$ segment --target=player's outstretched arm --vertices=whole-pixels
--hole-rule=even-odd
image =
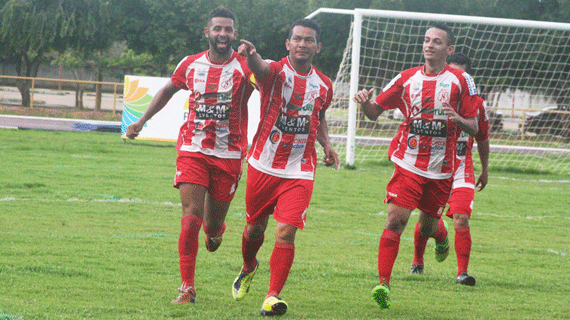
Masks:
[[[374,89],[364,89],[357,92],[354,97],[353,100],[361,105],[362,111],[366,117],[373,121],[375,121],[381,115],[384,110],[375,102],[370,100],[373,94]]]
[[[126,135],[129,139],[133,139],[138,136],[143,128],[145,123],[153,116],[161,110],[162,110],[175,93],[181,90],[173,84],[170,80],[163,88],[161,88],[151,101],[148,108],[145,111],[139,120],[132,124],[128,126],[127,130]]]
[[[262,80],[266,78],[270,71],[270,67],[268,62],[262,59],[260,55],[256,51],[255,46],[251,42],[242,39],[241,44],[238,49],[238,53],[243,56],[247,58],[247,62],[248,66],[255,76],[257,80]]]
[[[482,171],[478,178],[476,185],[479,192],[484,189],[488,182],[488,167],[490,148],[489,143],[489,139],[477,143],[478,152],[482,168]]]

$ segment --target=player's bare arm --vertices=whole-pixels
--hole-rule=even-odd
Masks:
[[[357,103],[361,104],[362,111],[370,120],[375,121],[381,115],[384,110],[375,102],[371,100],[373,93],[374,89],[364,89],[357,92],[354,97],[353,100]]]
[[[443,109],[445,113],[446,113],[450,120],[454,121],[461,129],[463,131],[472,136],[477,135],[478,131],[478,121],[477,117],[472,117],[466,118],[462,117],[453,109],[449,103],[443,101]]]
[[[334,150],[330,141],[328,133],[328,126],[324,112],[321,112],[319,121],[320,121],[319,127],[317,131],[317,139],[323,148],[325,154],[324,161],[326,166],[330,166],[334,165],[335,170],[338,169],[338,155]]]
[[[477,146],[480,160],[482,169],[482,171],[478,178],[476,185],[478,192],[484,189],[488,182],[488,167],[490,148],[489,143],[489,139],[485,140],[477,143]]]
[[[138,136],[143,128],[145,123],[153,116],[161,110],[162,110],[175,93],[181,90],[173,84],[170,80],[164,87],[160,89],[156,95],[153,98],[148,107],[140,118],[134,123],[128,126],[127,130],[126,135],[129,139],[133,139]]]
[[[255,46],[251,42],[242,39],[241,44],[238,49],[238,53],[243,56],[247,58],[247,62],[248,66],[255,75],[256,79],[261,80],[266,78],[270,71],[270,67],[268,62],[262,59],[260,55],[256,51]]]

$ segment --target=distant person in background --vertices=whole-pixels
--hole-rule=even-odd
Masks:
[[[179,189],[182,205],[181,231],[178,242],[179,260],[182,284],[179,290],[179,296],[171,303],[180,304],[196,301],[195,280],[195,271],[199,233],[202,226],[206,235],[205,245],[207,250],[211,252],[216,251],[222,242],[222,236],[226,228],[225,221],[226,215],[241,177],[243,160],[248,147],[247,134],[248,115],[247,102],[254,88],[249,81],[251,73],[246,64],[246,59],[233,50],[232,43],[237,35],[234,13],[227,9],[219,8],[211,11],[204,32],[209,41],[209,50],[182,59],[171,76],[171,80],[158,92],[140,119],[128,127],[126,135],[133,140],[141,131],[145,123],[165,106],[172,96],[181,89],[190,91],[188,119],[180,129],[177,145],[178,155],[174,187]]]
[[[338,166],[338,158],[330,142],[325,114],[332,100],[332,81],[312,65],[313,57],[321,50],[320,29],[316,21],[305,19],[294,22],[289,30],[289,36],[285,43],[289,54],[282,60],[270,63],[263,60],[252,43],[243,39],[238,51],[246,57],[248,65],[254,74],[256,83],[260,91],[262,117],[248,154],[246,197],[246,224],[242,238],[243,267],[232,285],[233,297],[237,302],[246,296],[259,265],[257,254],[264,241],[264,234],[271,214],[276,221],[275,242],[269,263],[270,271],[269,288],[260,312],[265,316],[283,315],[289,306],[280,296],[293,263],[295,252],[295,237],[297,230],[304,228],[309,204],[312,195],[317,161],[315,146],[316,140],[324,147],[325,165]]]
[[[406,118],[400,126],[396,140],[391,144],[389,152],[390,159],[395,165],[395,170],[388,184],[385,201],[388,205],[388,215],[380,241],[378,252],[378,268],[380,284],[373,289],[372,296],[381,309],[385,309],[391,307],[390,294],[390,280],[394,263],[398,254],[401,235],[404,231],[412,211],[417,208],[420,210],[419,220],[421,233],[425,237],[432,237],[436,240],[435,255],[437,261],[442,262],[447,258],[449,250],[448,233],[441,217],[450,194],[455,169],[456,143],[462,129],[470,135],[476,135],[478,130],[476,101],[477,93],[474,83],[470,76],[463,72],[447,65],[446,60],[454,51],[454,34],[448,26],[438,24],[431,27],[425,32],[423,44],[424,65],[405,70],[394,78],[372,102],[373,89],[363,89],[355,94],[354,101],[361,104],[363,112],[369,118],[375,121],[384,110],[398,108]]]
[[[488,180],[489,142],[489,120],[487,115],[486,104],[483,99],[477,98],[479,113],[478,123],[479,127],[477,135],[474,137],[462,132],[457,142],[457,164],[453,179],[452,194],[448,201],[449,206],[446,215],[453,219],[455,231],[455,250],[457,257],[457,274],[456,283],[471,286],[475,285],[477,279],[467,273],[472,243],[469,224],[469,220],[472,212],[475,186],[480,191],[484,189]],[[424,261],[423,257],[428,238],[421,235],[418,221],[414,233],[414,259],[410,270],[411,274],[422,274],[424,270]],[[453,53],[447,60],[448,65],[471,74],[471,60],[466,56],[460,53]],[[476,183],[473,165],[472,152],[474,141],[477,140],[477,147],[482,169]]]

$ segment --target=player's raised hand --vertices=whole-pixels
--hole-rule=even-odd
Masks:
[[[370,98],[373,94],[374,89],[363,89],[359,91],[358,91],[353,98],[354,101],[358,103],[362,103],[369,102],[370,100]]]
[[[459,115],[452,107],[448,102],[443,102],[443,109],[446,114],[449,118],[450,120],[455,121],[462,120],[462,116],[461,118]]]
[[[243,39],[239,41],[242,43],[238,48],[238,53],[243,56],[246,57],[250,56],[256,53],[256,49],[254,45],[250,42],[246,40]]]

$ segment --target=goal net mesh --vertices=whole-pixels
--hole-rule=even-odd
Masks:
[[[570,174],[570,114],[568,107],[570,96],[570,26],[566,31],[562,28],[551,29],[540,27],[522,26],[512,26],[501,24],[480,24],[475,21],[446,22],[452,29],[456,37],[455,52],[460,52],[472,58],[473,74],[480,96],[487,101],[490,121],[491,167],[544,171]],[[423,64],[422,44],[425,31],[439,21],[429,20],[378,17],[363,15],[362,20],[358,90],[375,88],[375,95],[394,77],[403,70]],[[356,129],[354,155],[354,165],[369,160],[375,161],[387,159],[387,147],[390,140],[396,135],[397,129],[403,118],[400,112],[391,110],[384,112],[377,121],[369,121],[358,108],[355,125]],[[346,161],[346,142],[348,123],[348,111],[354,22],[334,84],[334,98],[327,114],[329,133],[341,160]],[[478,155],[474,147],[474,164],[479,168]]]

